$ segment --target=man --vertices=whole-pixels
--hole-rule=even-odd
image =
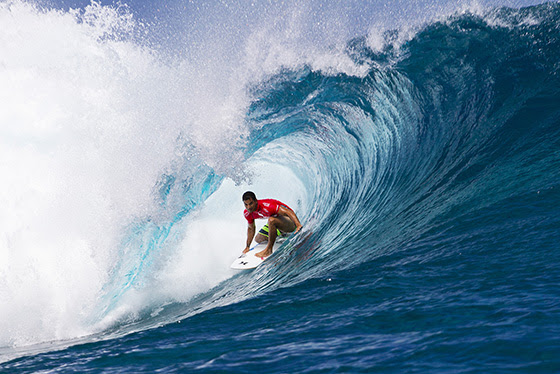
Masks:
[[[257,243],[261,243],[268,241],[266,248],[262,251],[256,254],[257,257],[266,257],[272,255],[272,249],[278,235],[285,233],[297,232],[301,230],[302,226],[294,211],[285,204],[277,200],[271,199],[267,199],[257,200],[256,195],[250,191],[246,191],[242,197],[245,207],[244,215],[248,222],[247,238],[246,247],[243,252],[244,253],[250,250],[250,246],[254,238]],[[259,232],[255,239],[256,229],[254,219],[268,218],[268,222]]]

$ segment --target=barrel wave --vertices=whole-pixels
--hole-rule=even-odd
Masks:
[[[17,220],[3,232],[0,294],[14,301],[1,307],[7,317],[0,341],[4,369],[51,370],[63,364],[69,370],[182,371],[187,370],[289,372],[456,372],[551,371],[558,370],[560,301],[559,280],[560,170],[560,5],[551,3],[520,9],[506,8],[457,13],[406,32],[400,29],[353,38],[336,50],[278,62],[269,70],[243,67],[222,97],[210,89],[201,96],[183,87],[204,87],[191,63],[161,62],[147,46],[138,46],[137,35],[88,37],[88,21],[45,12],[15,2],[1,8],[2,12],[59,22],[75,29],[94,51],[83,49],[92,70],[103,71],[110,65],[114,70],[91,81],[72,64],[73,76],[62,80],[71,87],[84,78],[93,105],[72,101],[69,123],[6,129],[4,157],[25,168],[38,158],[61,179],[72,177],[62,169],[68,164],[78,171],[79,182],[60,183],[35,168],[45,186],[3,190],[3,201]],[[287,240],[282,249],[253,272],[235,272],[227,267],[244,247],[245,231],[240,193],[251,188],[261,198],[278,198],[294,208],[305,228]],[[0,63],[5,75],[26,83],[26,74],[36,74],[49,93],[47,73],[27,71],[14,60]],[[47,297],[35,298],[32,288],[48,278]],[[84,107],[94,119],[75,130]],[[32,183],[17,179],[12,166],[2,166],[12,183]],[[108,81],[110,104],[97,94]],[[36,223],[36,217],[54,216],[54,224]],[[92,364],[109,349],[120,354]],[[67,241],[51,233],[64,224]],[[53,139],[60,134],[69,144],[59,147]],[[71,208],[59,208],[67,191]],[[106,124],[99,124],[107,110],[114,115]],[[78,199],[89,186],[94,187],[89,198]],[[82,264],[65,276],[52,274]],[[3,121],[34,120],[13,115]],[[27,319],[34,321],[27,327],[12,326]],[[38,209],[30,218],[17,212]],[[123,14],[113,14],[122,28]],[[163,112],[153,101],[165,102]],[[92,207],[88,215],[74,213]]]
[[[515,204],[539,199],[542,193],[553,199],[558,180],[556,147],[558,137],[557,18],[546,13],[559,11],[555,5],[523,11],[503,10],[493,14],[492,22],[479,16],[461,16],[428,26],[397,52],[390,49],[376,53],[367,48],[365,39],[350,43],[349,52],[359,63],[371,62],[373,66],[365,77],[330,76],[304,69],[279,75],[258,89],[248,117],[257,129],[250,144],[274,146],[263,156],[290,166],[306,187],[306,219],[314,222],[311,236],[320,249],[315,266],[352,266],[395,251],[406,251],[407,245],[455,230],[470,232],[509,219]],[[471,221],[484,215],[488,221]]]

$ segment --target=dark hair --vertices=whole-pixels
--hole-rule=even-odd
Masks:
[[[256,196],[253,191],[248,191],[243,194],[242,199],[243,201],[251,199],[253,200],[257,200]]]

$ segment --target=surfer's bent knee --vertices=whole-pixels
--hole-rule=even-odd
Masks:
[[[296,224],[288,217],[270,217],[268,221],[268,225],[269,227],[272,223],[276,229],[277,228],[279,232],[281,231],[286,233],[295,231],[296,227]]]

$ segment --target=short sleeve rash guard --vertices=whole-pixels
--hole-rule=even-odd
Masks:
[[[277,215],[279,210],[280,206],[282,206],[291,210],[287,205],[277,200],[271,199],[263,199],[258,201],[258,207],[254,212],[250,213],[246,210],[244,210],[244,215],[249,224],[253,224],[255,219],[259,219],[266,218]]]

